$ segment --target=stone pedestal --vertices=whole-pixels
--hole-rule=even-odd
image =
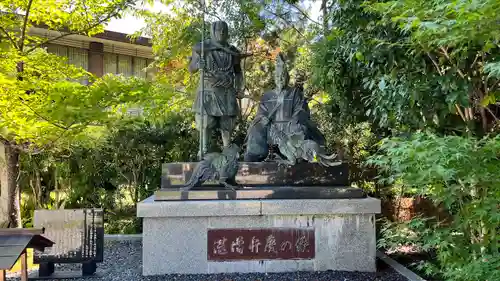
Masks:
[[[137,216],[143,218],[143,275],[231,273],[304,271],[324,271],[329,270],[374,272],[376,268],[375,214],[380,213],[380,200],[372,198],[344,199],[301,199],[201,200],[175,201],[156,201],[153,196],[137,204]]]

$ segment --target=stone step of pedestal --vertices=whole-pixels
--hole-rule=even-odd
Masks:
[[[349,186],[348,173],[348,165],[345,163],[338,166],[329,167],[325,167],[315,163],[306,163],[308,162],[299,163],[293,166],[280,166],[275,162],[240,162],[239,169],[236,179],[237,183],[243,186],[340,186]],[[184,185],[190,178],[198,162],[180,162],[178,163],[165,163],[162,167],[162,175],[161,188],[174,188]],[[218,186],[216,182],[206,182],[203,187],[213,185]]]
[[[226,200],[271,199],[344,199],[365,198],[366,195],[362,189],[349,187],[323,187],[319,186],[301,187],[288,186],[270,187],[256,187],[244,188],[236,191],[230,190],[224,190],[219,187],[212,187],[208,186],[203,190],[182,191],[178,188],[164,188],[155,192],[155,201],[204,200]]]

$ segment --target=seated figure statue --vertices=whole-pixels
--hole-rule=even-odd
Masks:
[[[290,153],[282,153],[285,148],[282,144],[290,142],[279,137],[280,136],[294,137],[298,146],[306,147],[313,144],[314,147],[319,147],[324,145],[325,139],[321,132],[317,129],[316,125],[311,121],[309,109],[301,88],[289,86],[289,75],[282,53],[277,56],[275,76],[276,89],[266,92],[261,99],[256,116],[249,128],[247,134],[247,145],[244,160],[248,162],[259,162],[265,160],[269,153],[269,146],[277,146],[279,151],[277,152],[286,158],[292,158]],[[303,158],[298,152],[295,152],[297,160]],[[318,150],[313,153],[320,153]],[[308,141],[306,146],[304,141]],[[288,164],[293,164],[294,160]],[[314,159],[318,155],[314,155]]]

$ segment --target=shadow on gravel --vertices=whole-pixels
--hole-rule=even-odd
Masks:
[[[333,271],[317,272],[303,272],[271,273],[267,274],[263,273],[230,274],[196,275],[176,275],[150,276],[146,277],[142,276],[142,246],[141,241],[105,241],[104,257],[104,262],[98,265],[97,272],[105,272],[105,276],[98,278],[72,279],[59,279],[56,281],[146,281],[409,281],[382,262],[377,262],[378,272],[374,273],[346,272]],[[78,265],[66,265],[57,265],[56,269],[61,271],[78,269]],[[20,280],[16,275],[17,278],[7,278],[8,281]]]

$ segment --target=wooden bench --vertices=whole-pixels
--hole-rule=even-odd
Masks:
[[[27,256],[26,249],[31,248],[43,252],[45,248],[52,247],[54,243],[43,236],[44,232],[44,228],[38,229],[7,228],[3,229],[0,229],[0,281],[6,281],[6,271],[11,269],[19,258],[21,259],[21,281],[28,281],[27,264]]]
[[[34,257],[34,263],[39,265],[38,277],[33,278],[55,277],[63,272],[55,273],[55,264],[68,263],[79,263],[83,266],[81,272],[64,272],[66,278],[95,276],[97,265],[95,264],[103,261],[104,233],[104,218],[102,209],[62,209],[60,210],[35,210],[34,217],[34,227],[43,227],[47,230],[45,236],[55,242],[55,246],[42,253],[35,252]]]

